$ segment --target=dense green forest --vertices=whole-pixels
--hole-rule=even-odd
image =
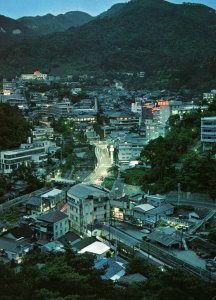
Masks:
[[[26,142],[28,135],[29,137],[30,131],[30,127],[28,123],[24,118],[20,110],[16,107],[11,107],[10,105],[6,104],[0,103],[0,150],[11,149],[18,147],[22,142]]]
[[[72,28],[65,32],[48,35],[42,38],[29,40],[7,50],[0,60],[0,75],[14,76],[23,72],[31,72],[37,68],[45,72],[64,74],[72,73],[76,71],[144,71],[146,75],[145,82],[146,87],[154,82],[159,87],[169,87],[174,88],[187,87],[203,89],[214,87],[216,80],[216,63],[215,59],[216,37],[216,16],[214,10],[202,5],[193,5],[187,4],[177,5],[161,0],[136,0],[124,5],[114,13],[102,18],[97,18],[78,28]]]
[[[61,300],[78,300],[85,299],[110,300],[114,299],[123,300],[131,299],[136,300],[183,300],[208,300],[213,299],[216,292],[215,284],[207,283],[183,273],[179,270],[167,270],[163,272],[139,258],[132,258],[126,270],[128,274],[138,272],[150,278],[146,281],[139,283],[116,285],[111,281],[102,281],[101,276],[105,271],[93,269],[94,257],[87,255],[76,255],[67,248],[66,253],[56,253],[46,254],[35,251],[26,256],[22,265],[18,272],[15,272],[7,266],[0,264],[0,271],[1,279],[0,283],[1,295],[1,300]]]
[[[126,183],[142,186],[145,191],[149,191],[152,193],[165,193],[177,189],[178,182],[180,183],[183,191],[194,192],[208,192],[212,199],[216,200],[216,187],[215,183],[216,173],[216,159],[213,157],[216,153],[216,149],[215,147],[210,151],[203,152],[200,141],[200,125],[202,116],[207,116],[216,115],[216,102],[213,102],[210,106],[208,111],[202,113],[201,111],[195,111],[185,115],[181,121],[179,115],[171,116],[169,120],[170,131],[165,138],[161,137],[151,141],[149,143],[142,151],[140,159],[152,168],[136,168],[130,169],[123,174]]]

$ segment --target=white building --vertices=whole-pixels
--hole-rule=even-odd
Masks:
[[[33,80],[46,81],[48,79],[48,75],[47,74],[43,74],[39,71],[38,70],[36,71],[32,74],[22,74],[21,76],[21,80],[26,81],[35,81]]]
[[[214,117],[207,117],[201,118],[201,141],[203,144],[203,149],[205,150],[211,148],[216,142],[216,116]]]
[[[68,212],[72,227],[78,231],[83,232],[87,230],[87,225],[98,223],[103,223],[108,221],[110,216],[110,209],[109,196],[108,192],[100,187],[82,184],[74,185],[67,193],[68,203]]]
[[[158,122],[154,122],[154,121],[149,119],[145,121],[146,131],[146,139],[149,141],[158,138],[160,136],[165,137],[167,133],[168,127],[167,125],[159,124]]]
[[[140,116],[142,113],[142,107],[143,105],[141,100],[137,101],[136,99],[135,103],[132,103],[131,106],[131,111],[134,113],[138,113]]]
[[[69,220],[68,216],[64,213],[57,210],[56,210],[54,211],[53,211],[38,217],[37,219],[39,222],[40,240],[51,241],[55,240],[61,237],[66,234],[69,230]]]
[[[144,147],[144,143],[141,141],[139,144],[137,141],[136,145],[134,142],[134,144],[129,142],[120,143],[118,146],[118,160],[120,164],[124,164],[129,163],[129,162],[134,160],[138,160],[141,153]]]
[[[56,119],[62,118],[66,118],[69,117],[69,116],[72,111],[73,107],[71,105],[70,101],[64,101],[66,102],[57,103],[51,106],[50,109],[50,114]]]
[[[159,120],[160,124],[165,125],[166,125],[168,120],[171,115],[171,111],[170,106],[162,106],[160,107]]]
[[[175,207],[170,204],[164,204],[160,206],[156,207],[153,206],[149,204],[142,204],[133,208],[133,217],[144,225],[147,225],[151,227],[154,227],[157,222],[164,216],[168,216],[173,214],[174,208]]]
[[[8,79],[3,79],[3,95],[5,96],[9,96],[14,92],[15,88],[15,82],[11,81],[6,80]]]
[[[208,106],[206,105],[202,106],[198,105],[196,105],[192,102],[173,101],[170,101],[170,103],[171,115],[175,115],[177,114],[181,116],[182,116],[187,113],[198,110],[198,109],[202,111],[202,112],[208,109]]]
[[[49,139],[53,138],[54,133],[54,129],[53,128],[45,127],[34,127],[34,129],[32,131],[32,136],[34,141],[38,140],[42,140]]]
[[[24,164],[22,163],[27,164],[31,162],[40,163],[46,161],[47,161],[47,155],[45,151],[45,147],[33,147],[29,148],[22,148],[15,150],[1,151],[0,154],[0,168],[3,172],[7,174],[11,173],[14,168],[18,168],[19,165]]]

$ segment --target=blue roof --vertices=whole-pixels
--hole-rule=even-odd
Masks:
[[[108,280],[110,279],[124,269],[120,264],[113,259],[109,258],[110,259],[106,258],[108,259],[102,259],[95,262],[95,268],[100,270],[104,268],[106,268],[105,274],[101,276],[103,280]]]

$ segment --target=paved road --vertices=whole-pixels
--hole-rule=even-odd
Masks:
[[[112,198],[116,199],[121,198],[124,194],[124,183],[123,179],[119,176],[118,176],[114,183],[110,193],[110,198]]]
[[[94,171],[85,179],[84,179],[83,183],[88,184],[100,184],[103,182],[103,178],[107,175],[107,171],[112,165],[111,160],[109,156],[109,152],[106,143],[99,143],[95,144],[95,154],[97,158],[97,165]]]

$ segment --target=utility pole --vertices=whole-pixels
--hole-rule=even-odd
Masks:
[[[115,231],[115,261],[117,261],[117,253],[118,243],[117,239],[116,228]]]
[[[180,201],[181,191],[181,185],[182,184],[178,183],[178,207],[180,205]]]

